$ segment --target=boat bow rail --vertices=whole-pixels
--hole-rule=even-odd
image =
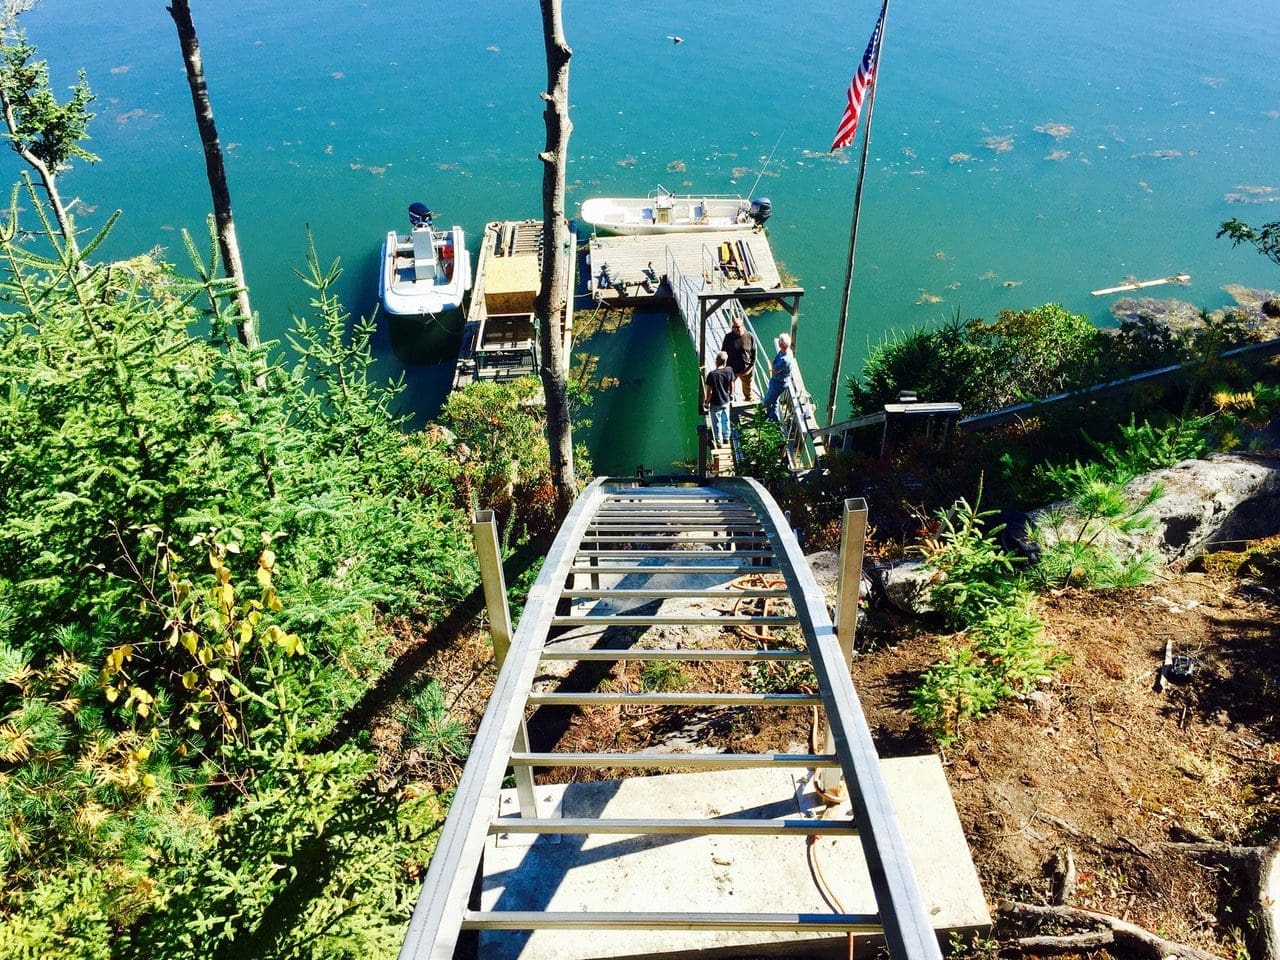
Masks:
[[[894,960],[931,960],[941,957],[849,671],[858,576],[839,600],[840,631],[833,625],[823,596],[778,505],[754,480],[726,477],[710,483],[599,479],[586,488],[566,518],[544,562],[514,634],[510,633],[491,515],[477,534],[500,670],[401,949],[400,960],[452,958],[463,930],[569,930],[810,931],[882,933]],[[621,912],[606,899],[587,912],[481,911],[471,903],[489,834],[760,835],[795,837],[838,832],[858,834],[878,911],[870,914]],[[850,789],[850,817],[825,820],[724,815],[706,819],[608,819],[539,817],[532,787],[533,767],[690,768],[799,767],[842,774]],[[826,712],[827,752],[807,754],[729,753],[532,753],[525,730],[526,712],[544,705],[581,705],[594,703],[686,705],[810,705]],[[550,660],[663,660],[806,661],[816,676],[818,694],[638,693],[553,693],[534,691],[541,664]],[[664,615],[661,600],[694,597],[769,597],[781,614],[722,616],[723,623],[755,627],[789,625],[803,636],[802,648],[708,649],[696,644],[663,642],[668,649],[639,649],[601,640],[606,630],[637,630],[653,625],[706,622],[706,614]],[[502,783],[508,769],[514,769],[522,816],[498,816]],[[746,573],[769,577],[769,587],[738,579]],[[859,501],[854,515],[865,530],[865,505]]]

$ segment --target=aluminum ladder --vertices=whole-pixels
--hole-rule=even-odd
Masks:
[[[652,481],[607,478],[594,481],[577,500],[545,559],[516,631],[511,635],[491,516],[479,519],[477,540],[500,671],[412,916],[399,960],[442,960],[453,957],[462,931],[563,929],[782,930],[882,934],[894,960],[939,960],[941,953],[918,888],[849,669],[865,513],[846,504],[845,535],[858,559],[849,589],[841,589],[836,618],[846,626],[837,634],[823,597],[782,511],[760,484],[748,478]],[[821,832],[858,834],[879,913],[869,914],[615,912],[608,909],[580,913],[481,911],[469,906],[482,866],[486,837],[494,833],[674,835],[755,834],[805,836]],[[576,766],[647,769],[822,768],[850,785],[852,820],[715,818],[603,820],[537,816],[532,769]],[[827,721],[827,753],[577,753],[529,751],[525,713],[540,706],[602,703],[735,706],[820,705]],[[552,659],[577,661],[660,660],[803,661],[812,665],[820,695],[724,693],[544,693],[533,690],[540,665]],[[630,603],[684,597],[789,599],[791,613],[721,616],[716,624],[764,627],[798,626],[806,649],[619,648],[575,641],[546,645],[549,639],[563,634],[705,622],[705,616],[614,611]],[[514,769],[521,817],[498,816],[501,785],[508,769]],[[777,588],[737,587],[733,580],[744,574],[775,575],[784,584]],[[688,589],[689,578],[714,585]]]

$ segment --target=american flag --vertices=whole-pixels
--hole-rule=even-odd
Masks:
[[[881,38],[887,4],[886,0],[859,67],[848,89],[848,102],[831,147],[832,152],[851,144],[855,137],[860,112],[866,92],[874,83],[879,59]]]

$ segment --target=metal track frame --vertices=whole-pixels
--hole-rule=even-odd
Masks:
[[[579,497],[551,547],[515,631],[432,860],[400,954],[401,960],[451,959],[462,930],[613,929],[845,931],[883,934],[893,960],[937,960],[941,955],[881,773],[878,758],[850,676],[848,652],[852,645],[852,612],[843,590],[841,638],[830,620],[824,598],[779,507],[755,480],[725,477],[702,485],[645,485],[633,480],[596,480]],[[819,832],[856,834],[861,841],[879,914],[618,913],[607,910],[571,913],[470,910],[469,902],[490,833],[570,833],[807,835]],[[518,818],[497,816],[501,786],[507,769],[581,766],[668,769],[719,769],[764,766],[835,768],[851,786],[852,821],[710,819],[702,821],[541,819],[529,808]],[[786,706],[809,704],[820,701],[828,721],[828,754],[676,754],[651,751],[626,754],[534,753],[523,747],[523,725],[528,707],[621,703]],[[627,596],[618,592],[579,589],[577,580],[627,571],[661,577],[668,572],[757,573],[764,569],[781,575],[795,613],[784,617],[717,617],[725,623],[794,624],[804,636],[806,650],[600,649],[546,642],[554,629],[597,625],[633,628],[656,623],[707,622],[689,617],[610,615],[609,600]],[[817,678],[820,696],[784,695],[543,693],[532,690],[541,660],[661,659],[808,660]],[[747,529],[727,535],[727,552],[679,549],[676,542],[659,551],[624,524],[630,515],[638,527],[652,526],[655,516],[682,532],[723,530],[723,513]],[[619,548],[606,554],[581,548],[606,523]],[[595,600],[597,608],[584,615],[556,613],[560,604]],[[697,596],[775,596],[777,591],[692,591]],[[681,596],[682,591],[632,590],[630,597]]]

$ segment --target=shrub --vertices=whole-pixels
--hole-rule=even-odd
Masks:
[[[741,475],[753,477],[772,491],[777,491],[790,477],[786,459],[785,442],[780,425],[766,416],[763,411],[757,411],[753,416],[739,423],[739,454],[738,469]]]
[[[975,414],[1091,384],[1098,373],[1099,339],[1103,336],[1086,317],[1069,313],[1054,303],[1028,310],[1000,312],[994,322],[955,319],[937,328],[894,336],[872,348],[859,378],[850,380],[849,389],[853,414],[874,413],[904,390],[914,390],[922,400],[959,402],[967,415]]]
[[[988,528],[985,521],[995,515],[994,511],[981,512],[962,498],[951,511],[939,511],[937,515],[938,532],[925,539],[920,548],[926,563],[939,572],[940,577],[931,587],[931,602],[951,626],[963,628],[979,621],[990,607],[1006,602],[1018,589],[1015,565],[1017,559],[999,548],[995,538],[1003,527]]]

